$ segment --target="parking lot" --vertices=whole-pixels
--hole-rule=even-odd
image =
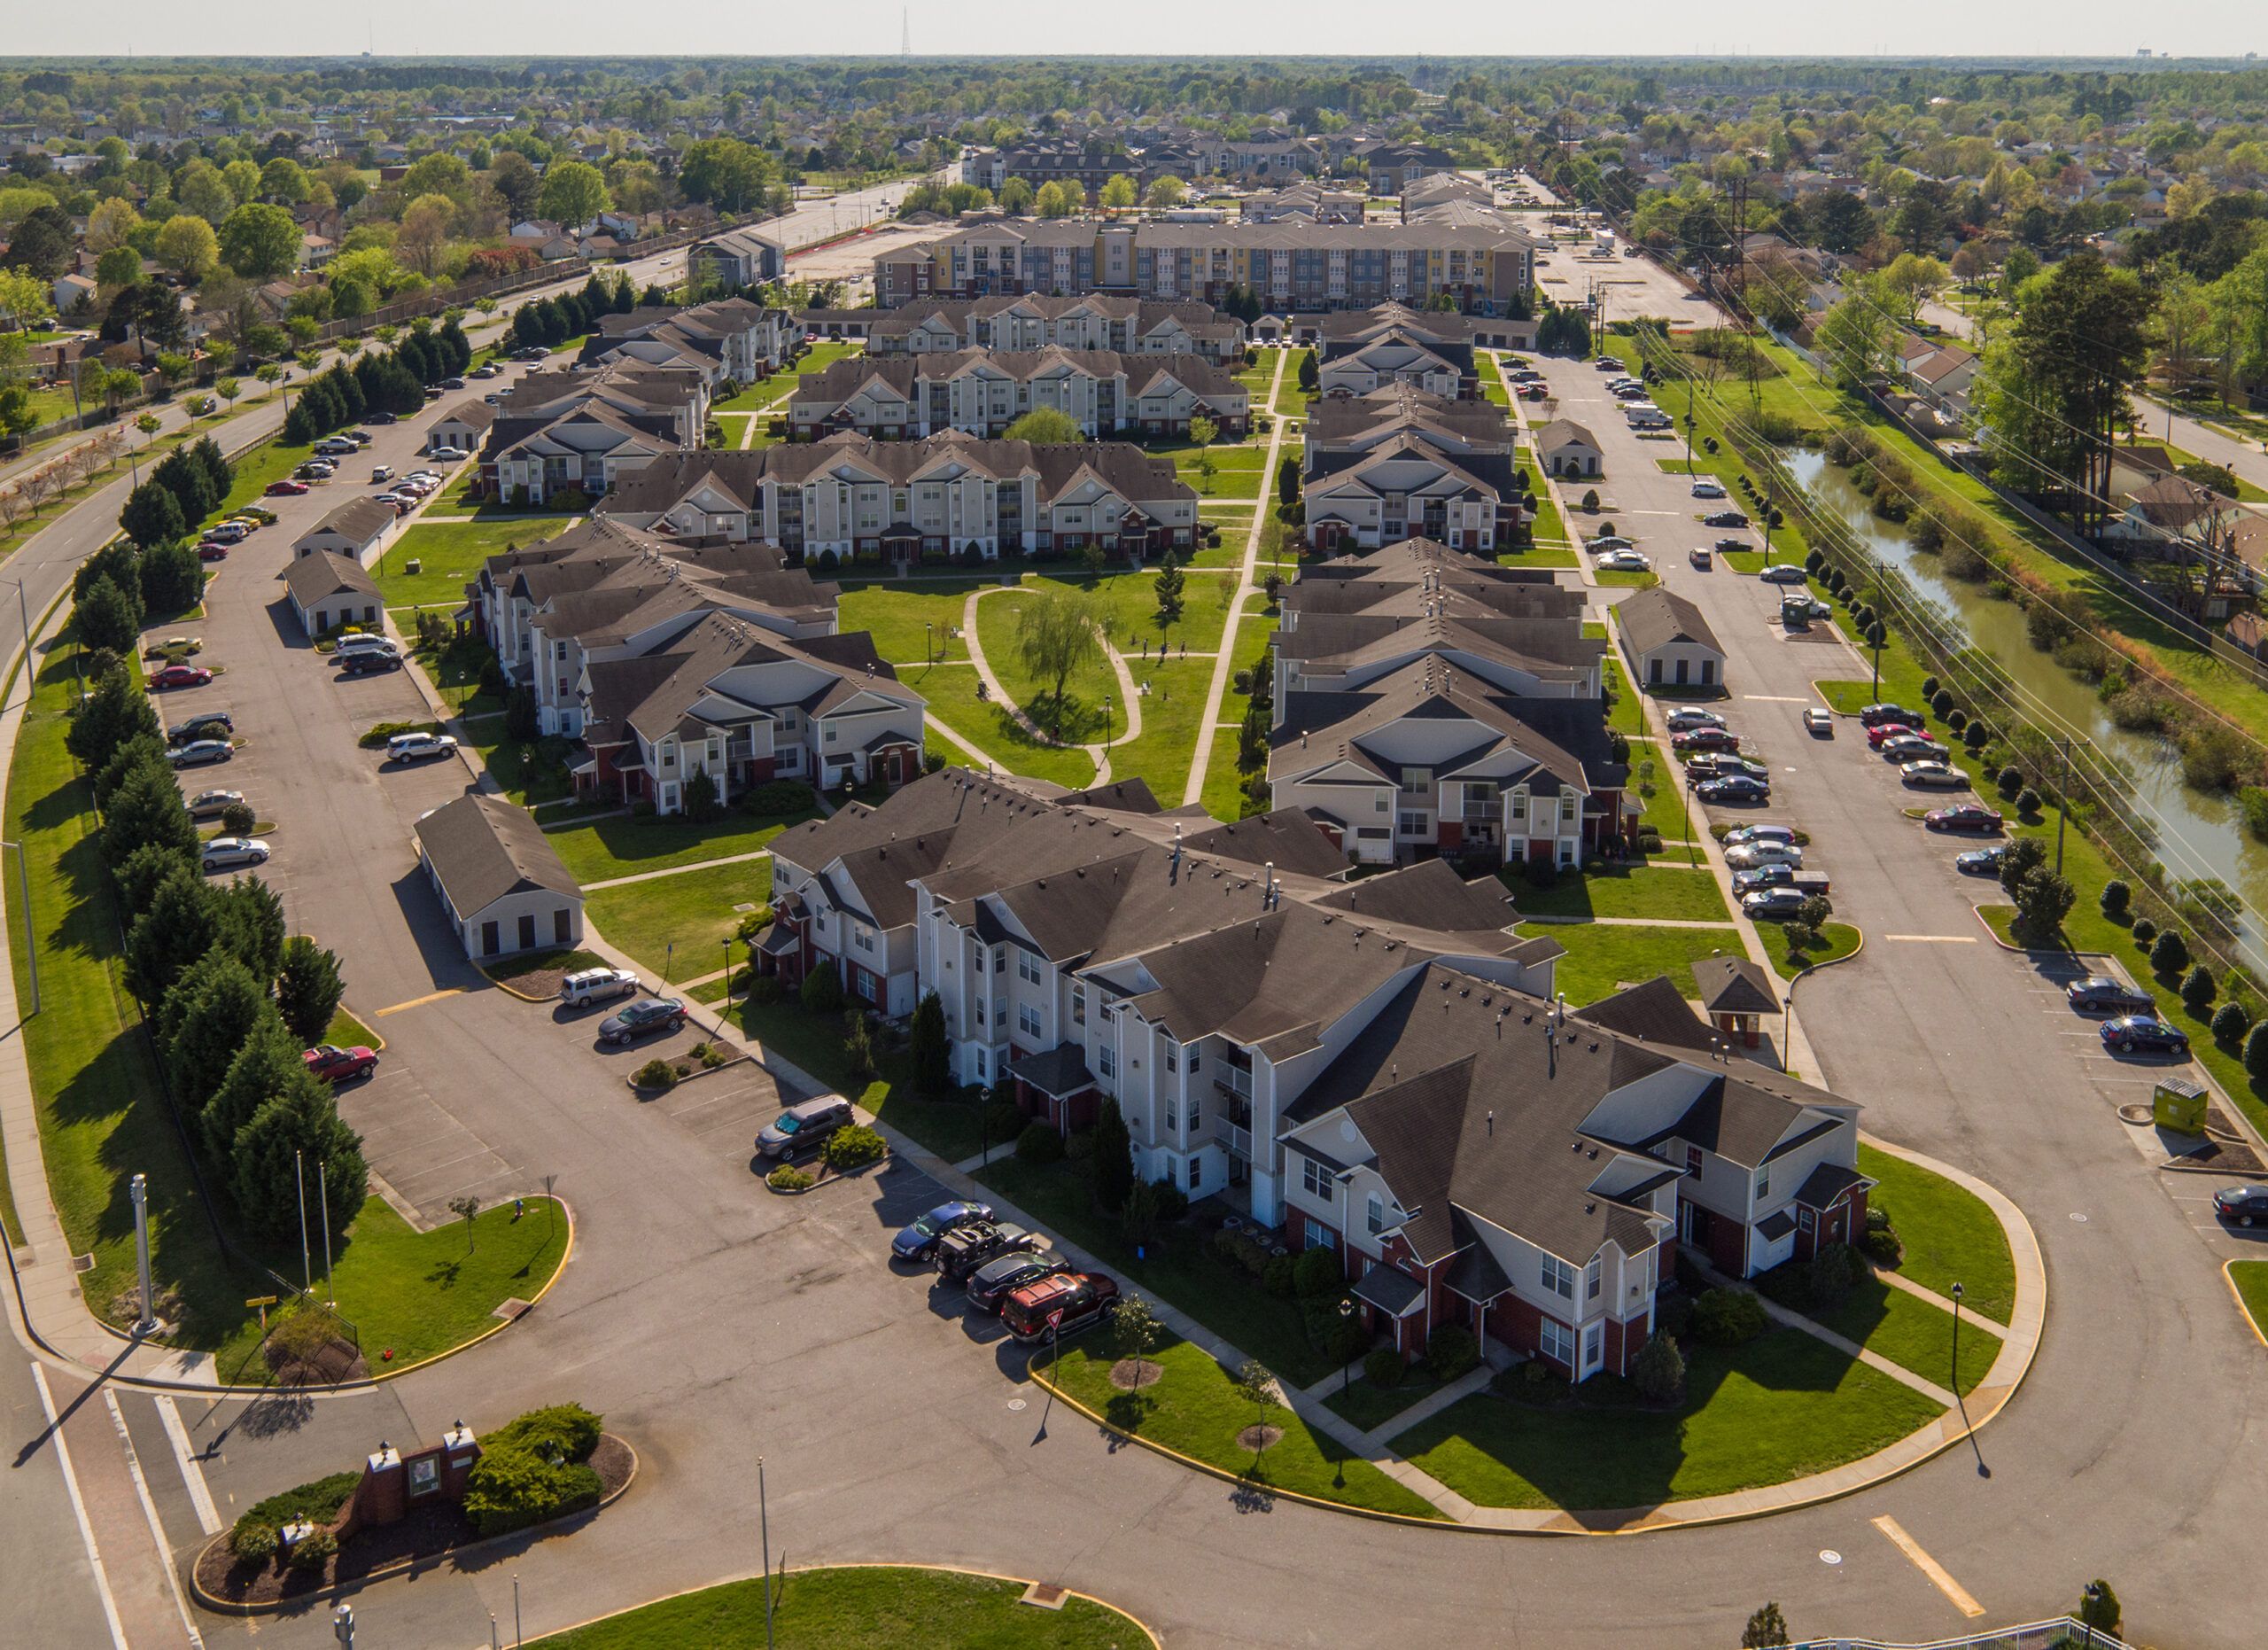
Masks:
[[[1603,295],[1608,321],[1655,316],[1667,317],[1680,326],[1706,327],[1722,323],[1722,312],[1651,258],[1626,255],[1619,241],[1612,253],[1598,254],[1588,232],[1581,242],[1553,240],[1537,256],[1537,281],[1544,293],[1560,304],[1582,302],[1596,289]],[[1531,231],[1540,237],[1568,233],[1563,226],[1549,226],[1542,214],[1535,214]]]

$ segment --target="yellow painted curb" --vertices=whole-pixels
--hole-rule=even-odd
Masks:
[[[426,1368],[484,1343],[486,1340],[514,1327],[527,1313],[524,1312],[510,1320],[502,1320],[470,1339],[424,1359],[387,1370],[369,1378],[369,1384],[374,1386],[412,1372]],[[553,1194],[552,1198],[568,1221],[567,1241],[553,1273],[529,1302],[529,1311],[533,1310],[558,1281],[571,1255],[576,1235],[576,1223],[569,1202]],[[345,1383],[334,1390],[347,1389]],[[275,1389],[259,1389],[265,1393]]]
[[[2268,1347],[2268,1334],[2255,1319],[2249,1307],[2245,1302],[2235,1282],[2233,1269],[2238,1262],[2234,1260],[2224,1261],[2223,1273],[2238,1306],[2241,1317],[2264,1347]]]
[[[923,1571],[967,1576],[1031,1588],[1044,1584],[1024,1578],[958,1565],[864,1560],[812,1566],[803,1571],[784,1571],[784,1576],[812,1576],[836,1569],[878,1568]],[[543,1639],[558,1638],[652,1606],[743,1582],[759,1580],[761,1573],[738,1576],[673,1592],[543,1634]],[[1065,1588],[1065,1597],[1078,1599],[1111,1611],[1136,1626],[1147,1638],[1153,1650],[1163,1650],[1163,1645],[1156,1631],[1123,1607],[1076,1589]]]
[[[196,1575],[204,1555],[230,1539],[232,1531],[223,1531],[206,1544],[189,1567],[190,1589],[199,1607],[217,1614],[245,1618],[299,1608],[319,1599],[340,1599],[362,1590],[370,1584],[416,1570],[420,1565],[433,1565],[434,1559],[405,1559],[355,1578],[350,1584],[335,1584],[319,1592],[263,1604],[247,1604],[219,1599],[204,1590]],[[632,1454],[631,1473],[620,1487],[596,1504],[532,1526],[470,1543],[436,1557],[447,1561],[518,1537],[542,1531],[569,1520],[601,1511],[625,1496],[636,1483],[641,1463],[635,1448],[617,1435],[602,1434],[612,1437]]]
[[[1859,943],[1846,954],[1818,962],[1808,963],[1787,981],[1790,993],[1795,986],[1814,973],[1852,960],[1862,953],[1866,941],[1865,931],[1855,924],[1846,924],[1859,935]]]

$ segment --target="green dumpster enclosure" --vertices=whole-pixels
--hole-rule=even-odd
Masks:
[[[2206,1131],[2207,1091],[2195,1083],[2177,1077],[2162,1079],[2155,1087],[2153,1107],[2155,1125],[2189,1135],[2202,1136]]]

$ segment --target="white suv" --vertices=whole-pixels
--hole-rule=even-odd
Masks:
[[[609,968],[596,968],[570,973],[563,979],[559,992],[560,1000],[571,1008],[584,1008],[617,998],[635,995],[640,987],[637,977],[628,970]]]

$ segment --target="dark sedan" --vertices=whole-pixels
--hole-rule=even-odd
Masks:
[[[2072,1008],[2078,1011],[2155,1016],[2156,1005],[2153,996],[2109,977],[2089,977],[2073,981],[2067,988],[2067,999]]]
[[[1739,736],[1723,728],[1702,727],[1673,735],[1673,749],[1679,754],[1697,751],[1737,751],[1740,747]]]
[[[1931,811],[1924,816],[1925,827],[1936,830],[1998,831],[2002,824],[2002,816],[1996,811],[1979,804],[1969,803]]]
[[[993,1259],[976,1272],[967,1283],[966,1299],[970,1307],[989,1314],[997,1314],[1007,1296],[1023,1286],[1070,1270],[1068,1262],[1054,1253],[1013,1253]]]
[[[2105,1046],[2121,1053],[2159,1052],[2186,1057],[2189,1051],[2189,1039],[2186,1033],[2150,1015],[2134,1014],[2117,1016],[2104,1023],[2100,1031]]]
[[[1997,876],[2000,874],[2007,850],[2004,844],[1961,852],[1953,860],[1957,869],[1963,874]]]
[[[1703,524],[1713,527],[1726,528],[1747,528],[1751,524],[1748,517],[1739,510],[1728,510],[1709,514],[1702,518]]]
[[[233,731],[233,717],[226,712],[210,712],[172,725],[167,731],[168,743],[177,744],[204,737],[225,737]]]
[[[2213,1203],[2217,1216],[2241,1226],[2250,1227],[2256,1223],[2268,1223],[2268,1186],[2238,1186],[2221,1189],[2213,1195]]]
[[[1695,794],[1699,800],[1712,804],[1765,803],[1770,800],[1770,790],[1767,782],[1744,774],[1733,774],[1706,782],[1697,788]]]
[[[939,1205],[902,1229],[892,1240],[891,1249],[893,1258],[911,1262],[928,1259],[944,1234],[965,1225],[994,1220],[994,1211],[988,1205],[972,1202],[953,1202]]]
[[[610,1044],[627,1043],[655,1031],[673,1031],[684,1026],[688,1010],[680,1000],[663,998],[633,1003],[601,1023],[598,1032],[601,1041]]]

